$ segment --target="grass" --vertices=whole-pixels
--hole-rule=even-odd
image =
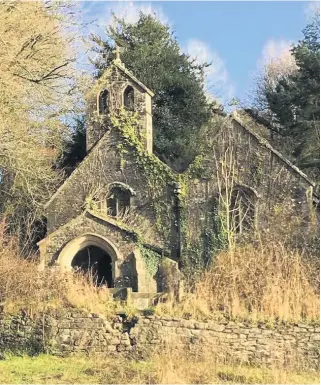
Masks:
[[[312,255],[308,258],[297,251],[287,249],[281,244],[273,242],[267,244],[239,246],[232,250],[219,253],[215,258],[213,265],[198,276],[191,277],[188,289],[179,301],[172,295],[164,296],[165,302],[158,304],[155,310],[157,315],[169,315],[200,320],[207,319],[219,319],[223,316],[235,319],[300,321],[318,321],[320,312],[319,279],[319,269],[315,261],[319,259]],[[86,274],[74,272],[63,273],[60,269],[47,269],[39,272],[36,258],[24,258],[14,237],[10,237],[0,232],[0,302],[4,303],[5,312],[12,313],[22,308],[30,315],[51,309],[57,309],[73,307],[110,316],[121,310],[132,316],[137,310],[130,304],[123,304],[113,299],[107,287],[94,285],[90,272]],[[177,282],[169,283],[169,286],[175,286]]]
[[[1,382],[6,384],[29,383],[48,384],[52,383],[61,384],[77,383],[82,384],[99,384],[103,383],[112,384],[136,383],[141,384],[145,383],[149,384],[156,383],[166,384],[173,383],[181,384],[186,383],[210,383],[271,384],[319,384],[319,372],[303,372],[278,368],[272,368],[234,365],[230,364],[220,364],[214,361],[210,357],[197,359],[185,355],[175,356],[164,354],[153,356],[147,360],[139,361],[130,358],[126,359],[118,357],[94,356],[72,356],[63,358],[46,355],[42,355],[35,357],[10,357],[0,362]]]
[[[201,273],[200,277],[191,282],[190,289],[185,294],[182,300],[178,302],[173,299],[160,304],[156,308],[156,313],[160,315],[166,314],[180,317],[188,315],[190,318],[199,319],[221,318],[223,314],[235,319],[268,320],[301,321],[319,321],[320,309],[319,282],[318,269],[314,261],[319,261],[316,257],[308,259],[295,251],[286,249],[280,244],[272,244],[266,246],[260,245],[248,245],[218,254],[211,268]]]
[[[78,272],[63,272],[59,269],[46,269],[43,271],[38,271],[38,262],[36,256],[30,256],[27,259],[21,252],[14,237],[5,236],[0,234],[0,303],[4,304],[5,311],[9,313],[14,313],[20,309],[24,309],[31,316],[39,314],[39,312],[55,309],[60,309],[73,307],[112,316],[118,311],[123,309],[122,304],[118,301],[114,301],[107,287],[93,284],[94,279],[89,273],[85,274]]]

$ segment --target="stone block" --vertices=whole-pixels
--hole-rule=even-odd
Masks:
[[[120,343],[120,339],[116,338],[114,338],[110,340],[109,343],[111,345],[118,345]]]
[[[187,328],[179,327],[176,329],[176,333],[179,335],[189,335],[187,336],[191,335],[191,329]]]
[[[65,320],[61,321],[58,325],[59,329],[69,329],[71,327],[71,323],[67,320]]]
[[[236,334],[230,333],[226,333],[225,338],[228,339],[237,339],[238,337],[238,335]]]
[[[154,326],[162,326],[162,322],[159,320],[155,321],[153,321],[152,324]]]
[[[170,320],[171,321],[166,320],[162,320],[162,322],[163,326],[168,327],[173,327],[175,326],[176,328],[176,323],[175,323]]]
[[[211,330],[218,332],[223,332],[225,328],[225,325],[213,323],[209,324],[209,325],[208,329]]]
[[[265,336],[268,336],[273,334],[273,331],[268,329],[263,329],[265,330],[262,330],[261,334]]]
[[[318,333],[314,333],[310,336],[310,340],[313,341],[320,341],[320,334]]]
[[[245,340],[247,341],[243,341],[242,344],[244,346],[255,346],[257,345],[256,340]]]
[[[284,340],[287,341],[296,341],[296,339],[293,335],[289,335],[285,334],[283,337]]]
[[[116,350],[116,345],[108,345],[106,350],[109,352],[115,352]]]
[[[246,351],[254,352],[256,349],[256,347],[254,346],[247,346],[246,349]]]

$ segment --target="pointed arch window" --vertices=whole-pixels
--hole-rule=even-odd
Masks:
[[[102,114],[107,114],[109,111],[109,93],[107,89],[105,89],[100,93],[99,98],[99,113]]]
[[[232,226],[234,231],[239,234],[250,232],[256,229],[256,206],[257,196],[255,192],[251,189],[247,187],[241,186],[237,186],[233,191],[231,197],[231,208],[230,213]]]
[[[130,111],[134,111],[134,91],[133,87],[129,85],[129,87],[128,85],[124,91],[124,107]]]

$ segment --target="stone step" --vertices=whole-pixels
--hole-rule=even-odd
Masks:
[[[113,288],[108,290],[112,293],[114,299],[120,299],[129,303],[134,304],[139,310],[143,310],[155,304],[157,300],[163,293],[150,293],[134,292],[133,293],[132,288]]]

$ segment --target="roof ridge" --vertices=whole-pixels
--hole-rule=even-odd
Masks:
[[[280,152],[273,147],[268,141],[268,140],[262,137],[245,124],[237,114],[234,110],[231,115],[232,119],[234,120],[245,130],[258,140],[259,143],[268,149],[273,153],[280,159],[288,166],[301,176],[304,179],[312,186],[315,187],[316,184],[302,171],[289,160]]]
[[[152,97],[154,96],[154,92],[152,91],[145,85],[133,75],[131,71],[128,70],[125,66],[114,60],[112,65],[116,67],[122,71],[128,76],[138,85],[143,89]]]

